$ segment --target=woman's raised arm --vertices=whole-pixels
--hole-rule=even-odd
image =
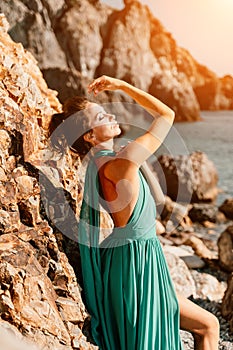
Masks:
[[[158,149],[167,135],[173,123],[175,115],[174,111],[165,104],[155,97],[121,80],[109,77],[104,75],[94,80],[89,86],[88,92],[92,92],[96,95],[105,90],[121,90],[136,101],[141,106],[151,114],[154,119],[147,131],[124,148],[118,155],[120,157],[128,160],[138,167]]]

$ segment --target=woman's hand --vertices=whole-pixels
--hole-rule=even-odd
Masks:
[[[91,83],[89,84],[88,89],[88,93],[89,93],[93,92],[95,96],[96,95],[101,92],[107,90],[112,90],[110,91],[116,90],[121,88],[124,83],[124,82],[118,79],[106,76],[107,75],[104,75],[96,79]]]

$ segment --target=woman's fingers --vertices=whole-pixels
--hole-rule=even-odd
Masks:
[[[105,90],[107,87],[106,81],[107,83],[105,76],[101,76],[103,77],[100,77],[96,79],[90,84],[89,83],[88,90],[89,93],[94,92],[94,94],[96,94],[100,92]]]
[[[96,79],[91,83],[90,83],[88,87],[88,91],[89,93],[93,92],[95,95],[105,90],[115,90],[118,88],[119,82],[118,84],[118,79],[115,79],[104,75]]]

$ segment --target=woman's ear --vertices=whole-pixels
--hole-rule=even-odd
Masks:
[[[83,138],[85,141],[91,143],[92,145],[95,138],[95,136],[92,131],[90,131],[86,133],[83,137]]]

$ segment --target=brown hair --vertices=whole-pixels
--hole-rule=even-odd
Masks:
[[[63,112],[61,113],[54,114],[49,125],[49,129],[50,143],[55,149],[62,153],[64,153],[66,146],[70,147],[73,151],[77,152],[82,158],[87,154],[91,147],[91,144],[84,140],[83,136],[89,131],[88,124],[88,117],[83,113],[78,113],[86,108],[89,102],[89,100],[85,97],[79,96],[75,96],[65,101],[63,105]]]

